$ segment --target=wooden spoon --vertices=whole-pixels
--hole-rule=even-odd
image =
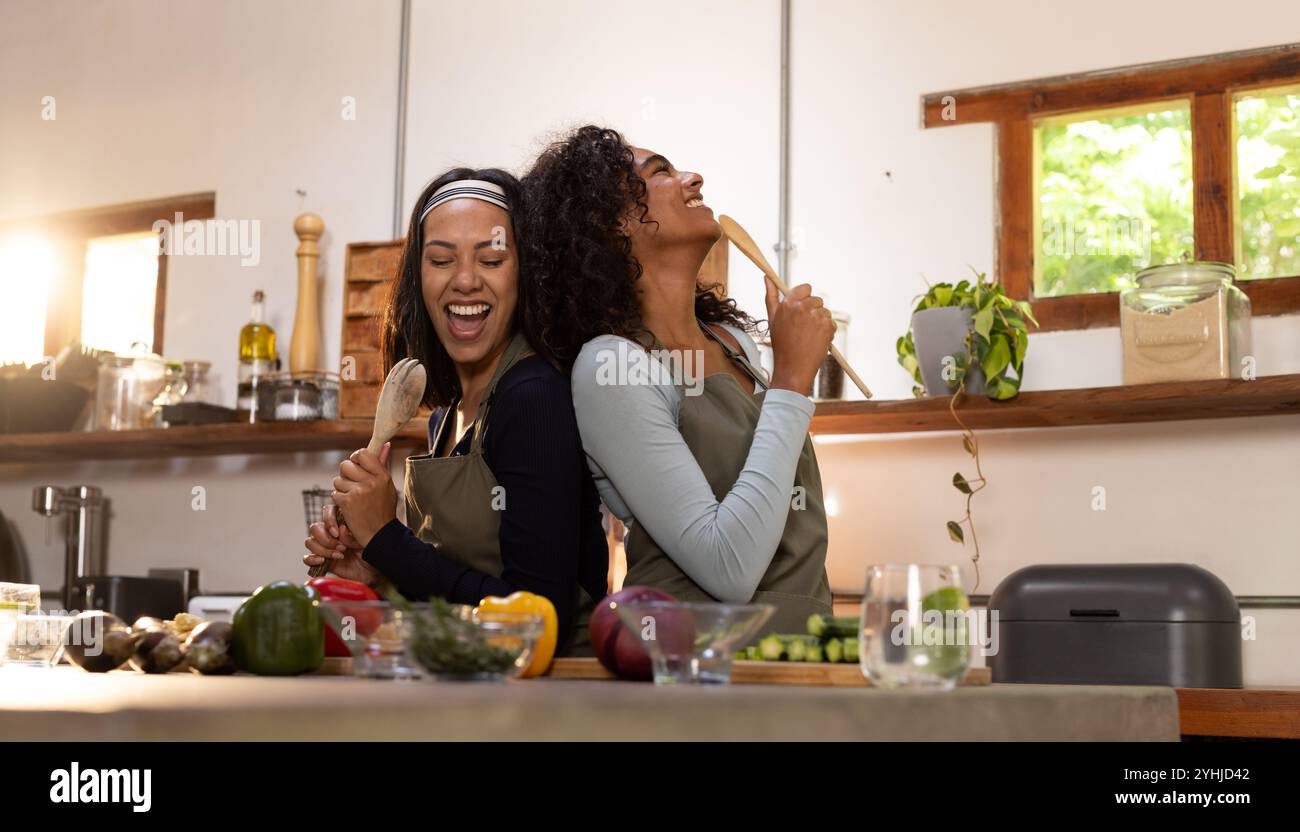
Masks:
[[[725,215],[719,215],[718,219],[724,235],[733,244],[768,277],[782,294],[787,293],[787,289],[758,246],[752,238],[735,220]],[[872,393],[836,347],[832,344],[830,348],[830,354],[867,399],[872,398]]]
[[[372,436],[366,449],[377,456],[384,446],[412,417],[418,409],[423,398],[427,380],[426,370],[418,360],[408,358],[397,362],[388,374],[380,395],[375,414]],[[328,571],[329,561],[309,568],[309,577],[320,577]],[[346,525],[341,512],[336,505],[335,516],[338,526]]]

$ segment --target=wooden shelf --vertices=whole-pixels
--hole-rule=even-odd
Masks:
[[[994,402],[981,395],[968,397],[957,409],[962,420],[972,429],[1039,428],[1240,417],[1300,413],[1300,374],[1258,377],[1254,381],[1222,380],[1027,392],[1007,402]],[[868,434],[958,430],[949,410],[949,397],[884,401],[819,402],[810,428],[814,434]]]
[[[21,462],[73,462],[93,460],[122,460],[248,454],[311,452],[335,450],[354,450],[367,444],[370,438],[372,426],[368,419],[307,422],[273,422],[257,424],[238,423],[113,432],[61,432],[0,435],[0,463]],[[426,425],[416,419],[394,438],[394,444],[406,447],[421,446],[427,442]]]
[[[982,396],[968,398],[958,410],[964,422],[973,429],[1039,428],[1290,414],[1300,414],[1300,374],[1261,377],[1253,381],[1212,381],[1027,392],[1008,402],[993,402]],[[367,419],[292,423],[226,424],[115,432],[62,432],[0,435],[0,462],[63,462],[350,450],[367,444],[372,426]],[[957,430],[945,398],[819,403],[811,426],[815,434],[868,434]],[[424,416],[418,417],[397,436],[397,445],[419,448],[427,441]]]

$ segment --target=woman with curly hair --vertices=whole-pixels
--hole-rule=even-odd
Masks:
[[[330,506],[311,530],[304,562],[311,567],[328,562],[336,575],[369,583],[389,582],[406,597],[423,600],[435,595],[464,605],[523,589],[549,598],[557,609],[560,651],[586,641],[583,613],[606,592],[607,552],[596,491],[585,463],[567,377],[536,352],[519,327],[523,298],[515,218],[520,204],[518,180],[501,170],[456,168],[435,179],[417,199],[381,333],[385,366],[409,357],[423,362],[428,380],[423,403],[436,409],[429,423],[430,451],[406,460],[405,484],[406,526],[395,518],[397,495],[387,468],[389,445],[378,456],[363,449],[341,463],[333,497],[348,523],[340,527]]]
[[[830,313],[805,284],[781,297],[769,280],[766,301],[775,364],[770,380],[760,370],[751,317],[698,282],[700,267],[722,231],[702,198],[702,176],[675,168],[663,155],[629,145],[617,131],[585,125],[544,151],[524,180],[526,210],[520,219],[532,302],[525,311],[527,330],[571,371],[575,409],[588,461],[605,504],[629,525],[626,585],[653,585],[683,600],[773,603],[777,608],[772,628],[801,632],[810,613],[831,611],[825,565],[827,535],[820,476],[808,429],[814,406],[808,394],[835,332]]]

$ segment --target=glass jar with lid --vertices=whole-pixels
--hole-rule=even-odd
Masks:
[[[117,355],[109,352],[101,356],[98,372],[94,423],[97,430],[129,430],[153,426],[153,401],[164,386],[166,367],[163,359],[139,345],[132,354]]]
[[[334,420],[338,418],[339,391],[340,376],[334,373],[312,371],[276,373],[263,378],[258,386],[257,417],[259,421],[293,421]]]
[[[1251,352],[1251,301],[1234,282],[1235,273],[1232,265],[1215,262],[1186,262],[1149,267],[1137,274],[1137,286],[1120,294],[1120,324],[1123,349],[1123,379],[1125,384],[1236,378],[1244,375]]]

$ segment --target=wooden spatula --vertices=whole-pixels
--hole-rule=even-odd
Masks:
[[[786,287],[751,236],[733,219],[725,215],[719,215],[718,219],[724,235],[773,282],[777,289],[784,295],[787,291]],[[830,350],[831,355],[867,399],[872,398],[872,393],[836,347],[832,344]]]
[[[380,395],[375,414],[372,436],[367,448],[372,453],[378,455],[384,446],[415,414],[423,398],[427,380],[426,370],[418,360],[408,358],[397,362],[388,374]],[[310,577],[320,577],[328,571],[329,561],[308,569]],[[338,526],[343,526],[345,521],[340,510],[336,506],[335,515]]]

